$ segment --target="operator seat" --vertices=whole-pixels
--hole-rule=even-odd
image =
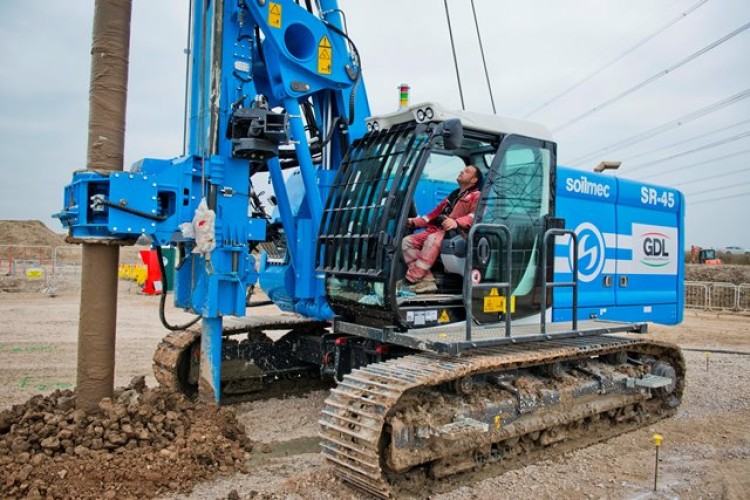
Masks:
[[[440,258],[446,273],[458,274],[464,277],[464,271],[466,252],[466,238],[455,231],[450,231],[445,237],[441,245]]]

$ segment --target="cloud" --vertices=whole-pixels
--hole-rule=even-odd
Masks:
[[[32,0],[0,3],[0,65],[3,69],[0,92],[0,218],[38,218],[59,229],[48,215],[60,209],[62,190],[73,170],[85,167],[88,106],[88,89],[93,2],[53,2]],[[499,113],[518,117],[556,95],[697,2],[690,0],[665,3],[648,0],[499,2],[475,0],[492,89]],[[411,84],[412,103],[430,99],[458,109],[460,100],[443,5],[432,0],[362,2],[341,0],[339,5],[346,12],[349,33],[362,55],[365,80],[373,113],[391,112],[397,107],[399,83]],[[187,8],[183,0],[161,0],[157,2],[134,2],[133,9],[125,166],[143,157],[169,158],[181,154]],[[741,91],[750,81],[750,35],[745,34],[557,135],[560,157],[573,157],[617,141]],[[551,128],[628,88],[744,24],[750,17],[750,4],[745,0],[710,1],[635,52],[532,117]],[[730,187],[750,179],[749,172],[723,179],[727,200],[688,206],[688,244],[750,246],[750,229],[737,227],[725,214],[744,213],[750,196],[730,198],[743,190]],[[492,112],[469,1],[449,0],[466,107],[473,111]],[[750,102],[744,102],[620,152],[627,156],[704,133],[743,119],[750,110]],[[705,176],[707,171],[729,171],[747,165],[748,157],[738,157],[717,165],[650,179],[667,185]],[[701,199],[694,184],[685,188],[689,201]],[[678,167],[681,162],[668,162],[662,169]],[[731,151],[729,146],[715,156]],[[699,158],[712,159],[710,152]],[[627,176],[627,162],[621,172]]]

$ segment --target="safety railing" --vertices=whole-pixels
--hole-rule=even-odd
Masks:
[[[750,311],[750,284],[742,284],[738,286],[738,298],[737,305],[739,310],[744,311]]]
[[[750,284],[745,283],[737,285],[731,283],[715,282],[695,282],[687,281],[685,284],[685,295],[684,304],[685,308],[718,311],[750,312]]]
[[[80,280],[81,270],[81,247],[77,246],[22,245],[1,244],[0,249],[0,275],[14,281],[15,285],[11,288],[26,292],[46,291],[64,283],[66,289]],[[27,285],[18,287],[19,280],[28,281]],[[30,286],[36,282],[39,287]]]
[[[707,309],[709,308],[710,300],[710,295],[709,291],[710,287],[710,283],[698,282],[685,282],[684,295],[685,293],[684,302],[685,308]]]
[[[712,310],[737,310],[737,299],[738,291],[737,286],[731,283],[713,283],[709,291],[710,295],[709,308]]]
[[[541,270],[542,285],[541,290],[540,319],[541,333],[546,333],[547,288],[566,287],[572,288],[572,330],[578,330],[578,241],[576,233],[572,230],[553,228],[547,230],[544,235],[541,261],[542,263]],[[548,247],[549,237],[569,235],[572,240],[573,249],[572,270],[572,281],[568,282],[547,282]]]
[[[53,259],[53,247],[42,245],[14,245],[2,244],[0,247],[0,269],[5,276],[12,276],[22,274],[30,267],[38,267],[51,266]]]
[[[80,285],[82,266],[82,246],[78,245],[24,245],[0,244],[0,281],[5,280],[6,284],[0,283],[0,289],[5,293],[35,293],[40,291],[53,295],[57,289],[69,291],[77,289]],[[120,262],[124,264],[132,263],[137,264],[141,263],[138,247],[126,247],[120,250]]]
[[[466,312],[466,341],[472,341],[473,316],[472,311],[473,289],[478,288],[494,288],[503,289],[503,295],[505,302],[505,337],[511,337],[511,286],[512,248],[512,237],[510,229],[506,225],[483,223],[479,223],[472,226],[467,237],[463,293],[464,297],[464,305]],[[504,282],[479,282],[478,278],[476,284],[472,274],[474,267],[473,257],[474,237],[478,230],[491,231],[505,234],[505,248],[506,260],[503,272]],[[486,248],[487,254],[485,258],[489,259],[490,247],[487,243]],[[478,247],[479,258],[482,258],[481,251]]]

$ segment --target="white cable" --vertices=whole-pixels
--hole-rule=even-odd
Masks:
[[[630,88],[575,117],[553,128],[551,132],[558,132],[563,130],[583,119],[607,107],[654,82],[721,45],[750,28],[750,22],[734,31],[665,69]]]
[[[604,153],[618,150],[645,140],[650,139],[657,135],[695,120],[738,102],[750,96],[750,88],[743,91],[730,97],[689,113],[673,120],[605,147],[569,160],[562,163],[569,164],[574,164],[589,160]]]
[[[599,74],[651,40],[675,24],[706,3],[709,0],[701,0],[674,18],[654,32],[631,47],[587,76],[572,85],[562,92],[556,95],[528,113],[523,117],[526,119],[558,100]]]

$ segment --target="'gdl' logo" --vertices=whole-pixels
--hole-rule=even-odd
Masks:
[[[591,282],[602,272],[605,261],[605,244],[603,236],[597,228],[591,223],[583,222],[574,230],[578,237],[578,279],[583,282]],[[573,251],[573,241],[571,237],[569,245],[569,261],[572,271],[574,258]]]
[[[641,235],[642,243],[642,249],[644,257],[641,260],[642,263],[651,267],[662,267],[667,266],[670,262],[670,258],[668,246],[669,235],[657,232],[649,232]]]

